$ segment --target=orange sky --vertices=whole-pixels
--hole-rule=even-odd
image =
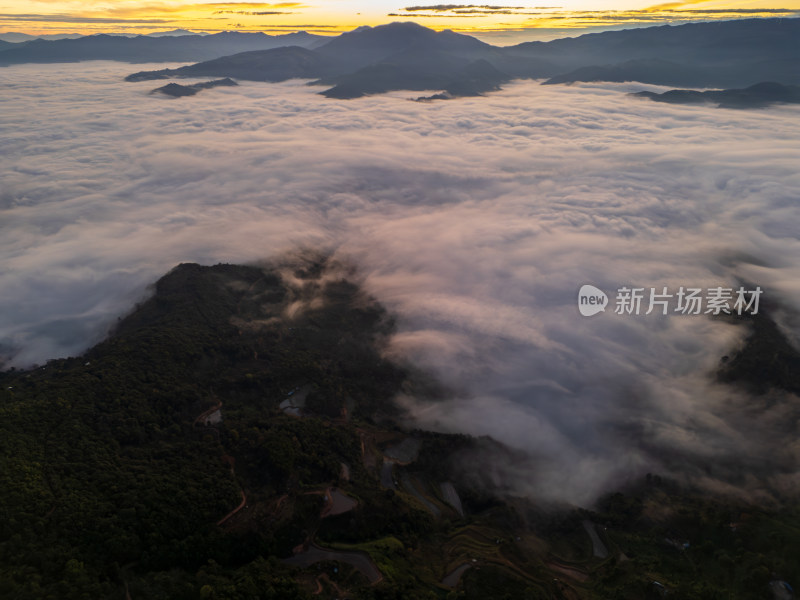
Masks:
[[[549,0],[496,2],[492,4],[442,4],[377,0],[312,0],[308,2],[224,2],[116,0],[112,3],[93,0],[0,0],[0,32],[13,31],[40,34],[70,32],[87,33],[114,32],[143,33],[180,28],[211,32],[227,30],[263,31],[273,33],[301,30],[333,34],[362,25],[373,25],[401,20],[411,20],[436,29],[452,29],[486,38],[509,36],[536,39],[574,35],[585,30],[715,19],[760,16],[800,16],[800,0],[791,0],[778,4],[765,0],[691,0],[654,5],[634,0]]]

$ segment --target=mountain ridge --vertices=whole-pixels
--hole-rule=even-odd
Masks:
[[[719,108],[762,108],[777,104],[800,104],[800,86],[788,86],[773,82],[762,82],[743,89],[712,90],[702,91],[676,89],[661,93],[657,93],[645,91],[631,94],[631,96],[645,98],[655,101],[676,104],[716,103]]]
[[[223,32],[204,36],[199,34],[176,36],[144,36],[128,37],[100,34],[72,39],[50,40],[36,39],[0,49],[0,66],[25,63],[76,62],[87,60],[115,60],[123,62],[166,62],[201,61],[246,51],[259,50],[281,47],[289,44],[297,46],[312,45],[318,42],[322,36],[307,33],[303,35],[291,34],[272,36],[262,33]]]
[[[396,90],[439,90],[443,92],[428,99],[480,94],[498,89],[501,84],[516,78],[543,78],[547,84],[587,81],[638,82],[681,87],[747,87],[768,78],[783,84],[800,83],[800,45],[793,41],[800,38],[800,19],[748,20],[703,24],[689,24],[607,32],[545,42],[534,42],[508,47],[495,47],[470,37],[447,31],[437,32],[414,23],[399,23],[354,29],[299,55],[300,51],[246,56],[227,56],[171,71],[138,72],[128,77],[128,81],[203,74],[271,82],[295,78],[313,78],[316,85],[331,85],[322,94],[330,98],[349,99]],[[462,71],[470,64],[487,64],[492,68],[466,76]],[[598,66],[597,60],[609,61]]]
[[[66,62],[96,58],[133,62],[156,61],[196,61],[184,68],[130,74],[129,81],[203,75],[272,82],[301,78],[332,86],[321,94],[343,99],[397,90],[442,90],[441,98],[479,94],[499,89],[499,85],[516,78],[546,79],[548,84],[588,81],[637,82],[678,87],[704,87],[743,88],[767,80],[789,85],[800,84],[800,18],[734,20],[649,27],[585,34],[577,37],[499,47],[453,31],[435,31],[412,22],[397,22],[371,27],[361,27],[332,38],[299,32],[272,37],[261,33],[222,32],[217,34],[127,38],[102,35],[52,41],[35,40],[18,44],[0,44],[0,66],[25,62]],[[492,74],[465,76],[462,71],[469,64],[481,64],[482,60],[492,66]],[[275,53],[254,54],[281,49]]]

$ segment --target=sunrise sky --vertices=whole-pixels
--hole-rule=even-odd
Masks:
[[[521,37],[540,39],[602,29],[725,18],[780,16],[796,16],[800,14],[800,0],[789,0],[776,4],[776,0],[692,0],[652,4],[646,0],[547,0],[500,2],[492,4],[459,4],[407,3],[391,0],[312,0],[308,2],[221,2],[122,0],[112,2],[92,0],[0,0],[0,31],[39,34],[74,32],[86,34],[119,32],[144,33],[180,28],[209,32],[230,30],[261,31],[272,33],[302,30],[322,34],[334,34],[362,25],[375,25],[401,20],[410,20],[435,29],[452,29],[486,38]]]

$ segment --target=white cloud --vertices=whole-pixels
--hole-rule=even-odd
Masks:
[[[796,210],[800,157],[800,111],[795,106],[748,111],[667,105],[626,97],[623,92],[653,86],[619,85],[544,86],[520,81],[489,97],[422,104],[407,101],[406,92],[342,102],[326,99],[301,82],[218,88],[178,101],[147,95],[154,83],[123,83],[130,66],[103,62],[63,65],[13,66],[1,70],[5,99],[0,121],[5,157],[0,170],[0,246],[4,259],[0,279],[0,343],[15,352],[14,365],[80,352],[146,292],[146,286],[178,262],[242,262],[267,258],[299,244],[324,246],[357,263],[369,290],[399,315],[400,330],[393,351],[430,368],[463,396],[435,407],[414,404],[420,424],[494,435],[545,460],[530,484],[584,502],[610,481],[647,469],[670,469],[669,454],[681,448],[704,460],[742,446],[764,460],[778,452],[767,436],[745,445],[748,426],[725,416],[729,403],[742,401],[736,393],[713,386],[706,377],[744,330],[700,317],[579,316],[574,303],[579,286],[590,282],[610,292],[625,284],[651,287],[733,285],[738,277],[762,286],[770,296],[796,311],[800,294],[800,214]],[[766,474],[777,488],[796,488],[797,474]],[[762,415],[765,432],[775,412]],[[797,336],[788,317],[783,326]]]

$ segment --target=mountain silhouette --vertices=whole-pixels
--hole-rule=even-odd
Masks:
[[[721,108],[761,108],[776,104],[800,104],[800,86],[792,85],[785,85],[774,82],[761,82],[761,83],[742,89],[713,90],[707,91],[685,90],[671,90],[660,94],[646,91],[630,94],[636,97],[648,98],[654,101],[675,104],[715,103]]]
[[[174,69],[167,69],[135,73],[125,77],[127,81],[138,81],[164,79],[175,77],[194,77],[198,76],[227,77],[248,80],[276,82],[294,78],[316,78],[330,71],[331,65],[321,54],[296,46],[290,46],[267,50],[244,52]]]
[[[712,88],[743,89],[768,80],[788,86],[800,84],[800,18],[783,19],[747,19],[612,31],[544,42],[529,42],[508,47],[496,47],[460,33],[433,30],[414,23],[394,23],[373,27],[361,27],[331,39],[302,32],[272,37],[259,33],[226,32],[214,35],[140,36],[131,38],[101,35],[53,41],[36,40],[19,44],[0,44],[0,65],[24,62],[64,62],[102,58],[132,62],[147,61],[199,61],[185,67],[138,72],[127,77],[128,81],[203,76],[272,82],[298,78],[314,80],[314,84],[329,87],[320,93],[330,98],[348,99],[395,90],[439,91],[428,99],[475,95],[498,89],[501,84],[515,78],[545,79],[547,84],[593,81],[623,82],[632,81],[682,88]]]
[[[156,89],[152,90],[151,94],[156,93],[160,93],[174,97],[179,97],[192,96],[203,90],[221,86],[226,87],[235,86],[239,85],[235,81],[229,78],[205,82],[201,82],[189,85],[184,85],[175,83],[171,83]]]
[[[800,56],[800,19],[753,19],[654,27],[592,34],[544,43],[539,42],[527,43],[511,47],[508,51],[553,62],[561,67],[561,72],[546,83],[566,83],[582,81],[638,81],[644,83],[693,87],[728,87],[753,85],[767,78],[787,84],[800,83],[800,70],[796,67]]]
[[[361,28],[344,34],[321,46],[317,50],[345,68],[351,70],[384,61],[412,50],[423,50],[427,53],[449,53],[461,56],[477,58],[493,47],[469,36],[447,31],[437,32],[414,23],[404,22],[385,25],[369,28]]]
[[[511,76],[496,68],[483,57],[497,54],[498,49],[468,36],[446,31],[440,33],[412,23],[394,23],[372,28],[361,28],[338,37],[314,50],[292,47],[236,54],[179,68],[135,73],[127,77],[127,81],[203,76],[223,77],[272,82],[296,78],[314,78],[317,85],[332,86],[321,94],[331,98],[348,99],[395,90],[448,90],[451,96],[474,95],[497,89],[500,83],[510,80]]]
[[[0,45],[0,64],[75,62],[87,60],[113,60],[132,63],[143,62],[202,61],[241,52],[288,46],[309,46],[317,42],[321,37],[303,32],[276,36],[272,36],[261,33],[224,32],[211,35],[173,35],[129,37],[103,34],[81,37],[76,39],[44,40],[38,39],[5,47]]]
[[[744,20],[656,27],[591,34],[546,42],[532,42],[501,48],[452,31],[437,32],[414,23],[395,23],[374,27],[362,27],[310,48],[293,47],[227,56],[177,69],[135,73],[127,78],[131,81],[201,75],[273,82],[294,78],[313,78],[314,84],[330,86],[321,93],[329,98],[348,99],[395,90],[440,92],[420,99],[432,100],[480,94],[499,89],[501,84],[515,78],[548,78],[544,83],[551,84],[585,81],[638,82],[679,87],[702,87],[744,88],[768,79],[785,84],[800,84],[800,70],[797,66],[800,55],[800,19],[750,19]]]

